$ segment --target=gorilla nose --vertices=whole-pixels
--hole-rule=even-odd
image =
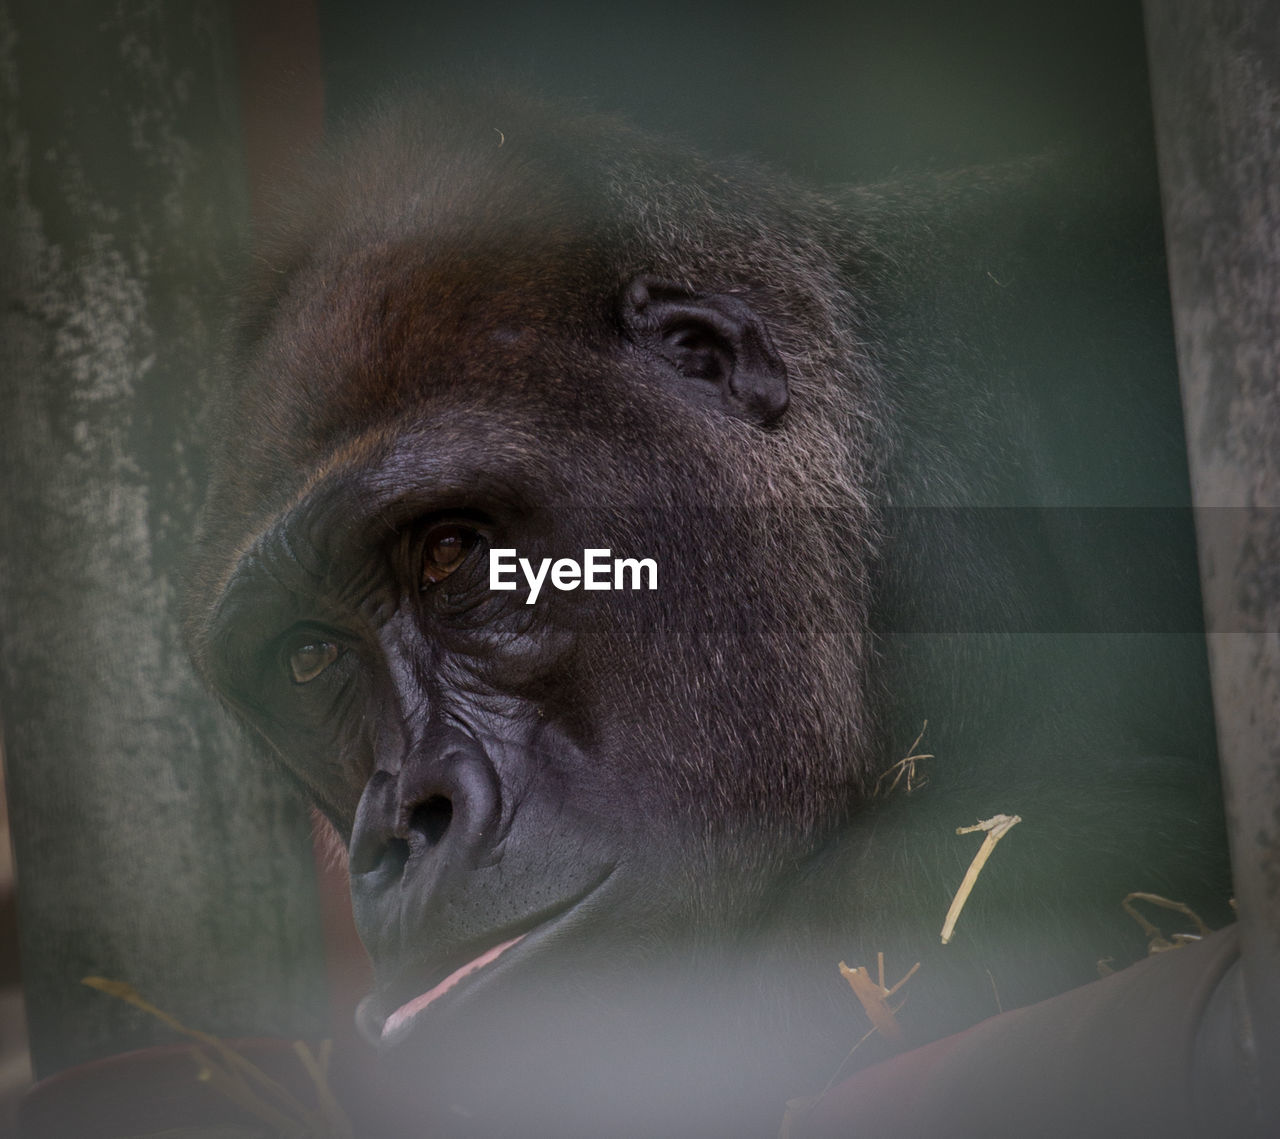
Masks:
[[[459,730],[451,729],[405,756],[398,772],[378,770],[367,783],[357,810],[350,850],[350,864],[353,875],[376,878],[379,886],[388,887],[399,882],[411,866],[433,875],[476,868],[491,861],[498,838],[501,810],[499,782],[491,761],[477,742]]]

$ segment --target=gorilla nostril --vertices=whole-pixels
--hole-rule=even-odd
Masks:
[[[407,841],[397,838],[391,838],[387,842],[379,863],[379,868],[386,872],[391,873],[397,878],[401,875],[410,857],[410,845]]]
[[[350,850],[350,871],[353,876],[375,874],[390,881],[399,880],[410,857],[410,844],[406,841],[385,833],[380,836],[366,834],[353,841]]]
[[[491,865],[501,823],[501,799],[497,774],[484,751],[474,740],[453,729],[427,741],[399,761],[398,771],[379,770],[369,779],[357,810],[350,847],[353,892],[363,891],[370,897],[389,891],[416,874],[440,877],[450,870]]]
[[[434,847],[441,841],[450,825],[453,815],[453,805],[450,799],[436,794],[414,809],[409,819],[408,829],[411,839],[421,836],[428,848]]]

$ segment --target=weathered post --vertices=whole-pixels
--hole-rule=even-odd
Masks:
[[[2,274],[6,302],[0,322],[0,692],[18,873],[24,978],[36,1070],[42,1075],[91,1058],[173,1037],[138,1012],[78,983],[88,973],[127,981],[185,1022],[219,1034],[313,1035],[321,1031],[322,965],[306,812],[255,761],[194,680],[179,639],[180,570],[195,522],[229,253],[240,247],[247,209],[228,5],[211,0],[46,4],[0,0]]]
[[[1190,455],[1211,666],[1243,947],[1242,977],[1258,1067],[1264,1119],[1280,1120],[1280,110],[1280,18],[1272,0],[1146,0],[1146,15],[1175,323]]]

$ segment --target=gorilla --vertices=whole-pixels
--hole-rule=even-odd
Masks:
[[[389,102],[292,185],[257,253],[227,361],[233,379],[192,580],[188,638],[200,672],[336,832],[348,852],[354,917],[377,977],[358,1019],[399,1079],[385,1133],[536,1136],[775,1135],[788,1097],[820,1092],[871,1026],[836,966],[885,962],[890,984],[919,961],[896,1019],[912,1045],[1095,978],[1099,960],[1140,956],[1146,941],[1119,906],[1130,890],[1157,891],[1220,921],[1229,892],[1198,607],[1160,253],[1142,194],[1116,188],[1113,170],[1076,170],[1068,193],[1055,160],[820,193],[746,161],[716,162],[603,117],[501,92]],[[955,830],[1004,811],[1022,817],[982,873],[948,946],[938,931],[977,842]],[[596,588],[569,564],[604,555],[656,565],[656,588]],[[529,567],[493,589],[492,552]],[[870,1036],[851,1064],[887,1056],[894,1043]]]

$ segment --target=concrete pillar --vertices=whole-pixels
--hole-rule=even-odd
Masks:
[[[0,278],[5,296],[0,327],[0,691],[17,866],[24,981],[36,1069],[40,1075],[104,1054],[173,1038],[136,1011],[78,984],[87,973],[125,980],[189,1024],[220,1034],[318,1035],[322,1032],[323,993],[309,827],[305,812],[200,691],[179,640],[180,576],[205,475],[208,406],[217,383],[217,345],[235,252],[242,247],[247,207],[229,6],[212,0],[40,0],[0,0]]]
[[[1258,1057],[1265,1119],[1280,1120],[1280,11],[1272,0],[1146,0],[1146,15],[1166,230],[1216,712],[1243,945],[1244,988]]]

